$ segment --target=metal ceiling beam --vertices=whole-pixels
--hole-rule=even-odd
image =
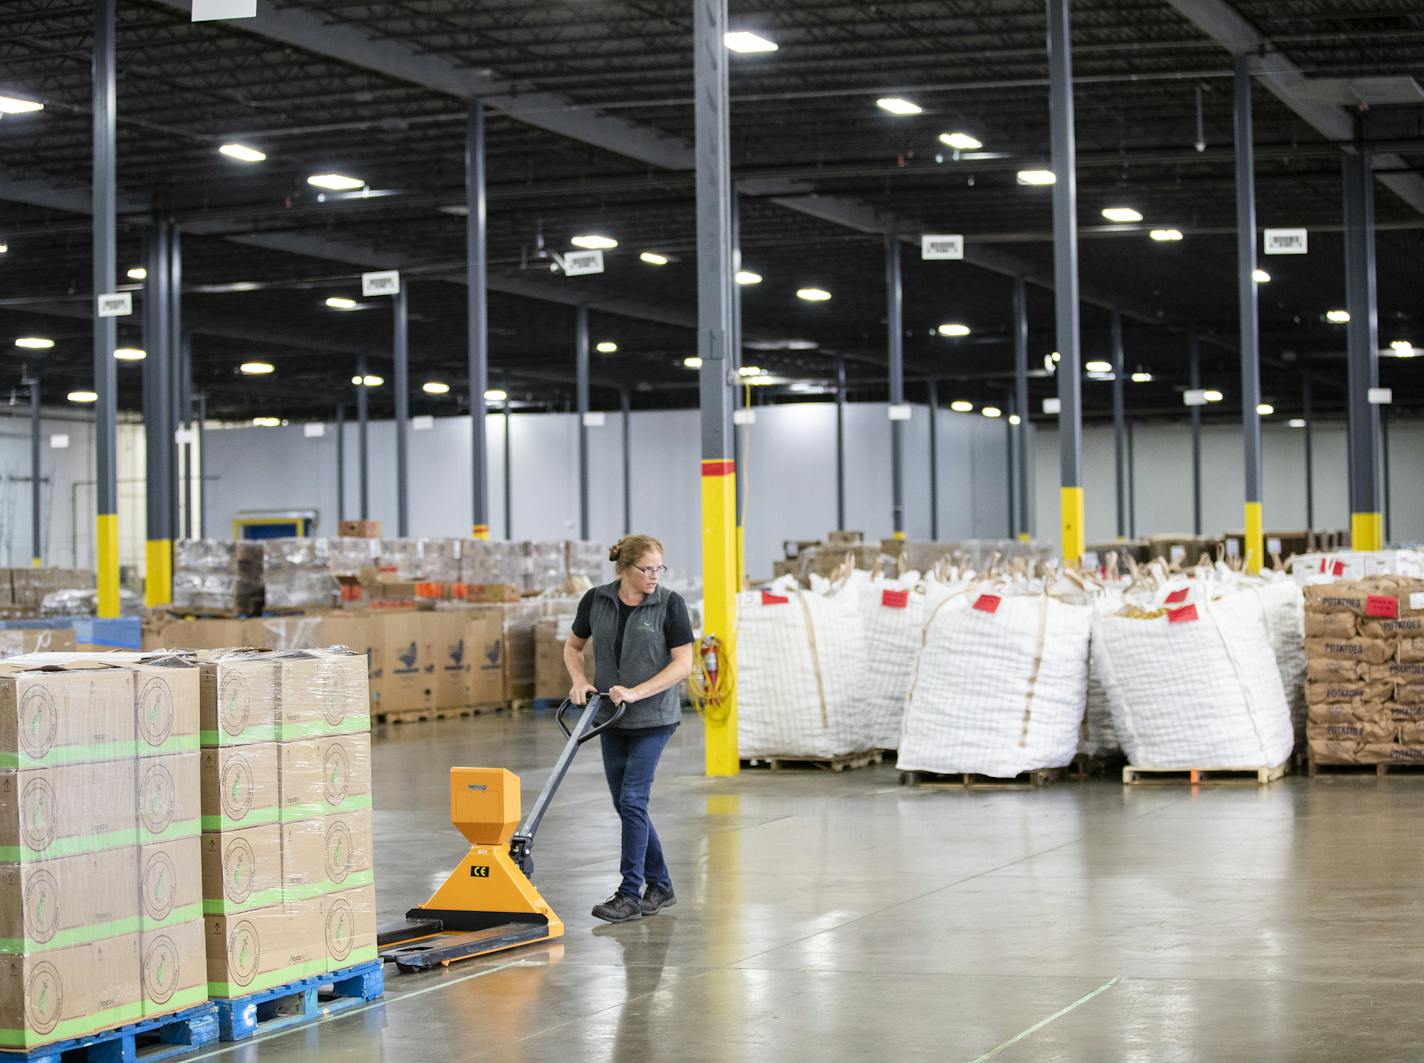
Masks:
[[[1233,55],[1248,55],[1253,77],[1318,132],[1332,141],[1350,141],[1356,136],[1352,119],[1346,108],[1320,101],[1318,92],[1310,88],[1312,79],[1282,53],[1273,49],[1271,41],[1224,0],[1168,0],[1169,4],[1205,34]],[[1413,173],[1377,174],[1378,180],[1416,210],[1424,214],[1424,177]],[[1376,157],[1377,166],[1384,169],[1409,168],[1409,164],[1397,155],[1383,154]]]

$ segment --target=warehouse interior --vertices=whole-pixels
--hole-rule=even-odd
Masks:
[[[1424,502],[1410,457],[1424,440],[1424,9],[1410,0],[889,0],[875,5],[727,0],[10,0],[0,14],[0,1060],[409,1059],[1403,1060],[1417,1058],[1413,815],[1424,765]]]

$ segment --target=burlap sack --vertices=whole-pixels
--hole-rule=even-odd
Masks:
[[[1393,744],[1378,744],[1372,745],[1357,740],[1310,737],[1308,741],[1309,751],[1312,759],[1318,763],[1331,764],[1376,764],[1389,761]]]
[[[1369,664],[1385,664],[1395,659],[1399,640],[1387,639],[1330,639],[1318,638],[1306,640],[1307,659],[1326,658],[1354,661]]]
[[[1400,662],[1424,662],[1424,638],[1400,638],[1397,657]]]
[[[1357,634],[1358,619],[1354,614],[1345,612],[1317,612],[1308,609],[1305,614],[1304,629],[1307,638],[1354,638]]]
[[[1328,725],[1335,724],[1347,724],[1360,722],[1379,723],[1389,722],[1396,718],[1393,704],[1388,702],[1355,701],[1351,702],[1321,703],[1308,706],[1308,722],[1312,724]]]
[[[1331,683],[1353,683],[1365,678],[1371,667],[1383,668],[1387,665],[1371,666],[1352,660],[1341,660],[1330,658],[1314,658],[1307,661],[1307,669],[1306,676],[1308,681]]]
[[[1381,639],[1394,638],[1403,636],[1413,638],[1424,637],[1424,616],[1409,616],[1394,620],[1368,620],[1356,621],[1361,637]],[[1341,617],[1345,614],[1321,614],[1325,616]]]
[[[1424,746],[1424,721],[1415,721],[1399,722],[1399,740],[1401,744],[1408,746]]]
[[[1357,682],[1350,684],[1306,682],[1306,700],[1308,705],[1328,703],[1371,702],[1384,702],[1392,699],[1394,692],[1394,683],[1389,681],[1368,683],[1369,682]]]
[[[1387,743],[1395,740],[1401,727],[1410,725],[1397,723],[1391,720],[1385,721],[1361,721],[1357,720],[1347,723],[1325,724],[1307,723],[1307,741],[1323,740],[1344,742],[1375,743]]]
[[[1399,602],[1393,585],[1373,580],[1345,581],[1307,586],[1304,590],[1306,613],[1343,613],[1366,619],[1397,619],[1399,615]]]

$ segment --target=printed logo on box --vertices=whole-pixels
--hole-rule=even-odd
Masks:
[[[356,679],[344,669],[334,664],[323,665],[321,680],[322,688],[326,693],[326,701],[323,707],[323,717],[330,726],[337,727],[345,720],[356,697]]]
[[[21,830],[26,846],[33,851],[42,852],[53,842],[57,829],[57,811],[55,794],[49,780],[38,776],[26,783],[21,794],[20,805],[22,821]]]
[[[256,858],[250,843],[244,838],[237,838],[228,845],[223,856],[223,865],[225,869],[224,894],[231,901],[238,904],[246,902],[254,890]]]
[[[352,834],[347,824],[339,820],[328,822],[325,840],[325,864],[327,877],[330,881],[338,883],[344,882],[351,872],[354,859]]]
[[[247,985],[253,980],[260,967],[260,939],[254,924],[249,920],[242,920],[235,925],[228,939],[228,959],[234,981],[240,985]]]
[[[326,802],[331,805],[339,805],[348,795],[350,784],[351,767],[349,755],[341,743],[334,743],[325,750],[323,761],[323,789]]]
[[[27,1022],[31,1029],[40,1034],[48,1034],[58,1025],[63,1011],[63,983],[58,971],[51,962],[45,961],[37,965],[26,984],[25,1011]]]
[[[241,821],[252,808],[254,800],[254,781],[252,768],[245,755],[231,756],[225,763],[221,776],[221,805],[224,817],[234,821]]]
[[[173,694],[166,679],[154,676],[145,685],[138,701],[140,706],[138,724],[144,740],[151,746],[161,746],[171,735],[175,717]]]
[[[147,999],[157,1004],[165,1004],[172,998],[178,987],[180,970],[180,952],[170,936],[163,934],[153,939],[145,951],[142,963],[142,975],[144,994]]]
[[[251,711],[251,700],[246,679],[241,673],[230,673],[224,676],[219,693],[219,715],[221,728],[230,735],[239,736],[247,728]]]
[[[349,902],[343,898],[335,903],[327,914],[325,932],[328,955],[338,961],[345,960],[350,954],[354,945],[356,930],[354,913]]]
[[[150,764],[145,772],[139,788],[140,816],[144,829],[151,834],[160,834],[169,827],[176,812],[176,784],[167,766],[161,763]]]
[[[155,920],[162,920],[170,915],[176,903],[178,884],[177,872],[169,852],[159,851],[152,854],[145,864],[142,875],[142,899],[146,915]]]
[[[58,715],[51,692],[43,686],[31,686],[22,698],[19,708],[19,739],[24,752],[31,758],[38,760],[44,758],[51,750],[57,734]]]
[[[49,941],[57,931],[60,921],[60,891],[56,880],[50,871],[42,869],[31,874],[25,888],[24,901],[24,923],[26,936],[32,941],[42,944]]]

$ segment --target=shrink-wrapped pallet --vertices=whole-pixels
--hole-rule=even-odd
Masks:
[[[927,620],[922,651],[906,707],[898,759],[900,770],[945,773],[975,773],[1005,778],[1036,769],[1066,766],[1077,752],[1086,694],[1090,607],[1045,592],[1039,583],[984,584],[939,603]]]
[[[864,695],[867,663],[864,624],[853,588],[827,594],[797,590],[782,583],[783,590],[745,593],[738,595],[738,739],[740,756],[828,758],[863,751],[872,746]]]
[[[178,540],[174,545],[173,609],[180,612],[250,615],[260,613],[263,606],[263,548],[258,541]]]

